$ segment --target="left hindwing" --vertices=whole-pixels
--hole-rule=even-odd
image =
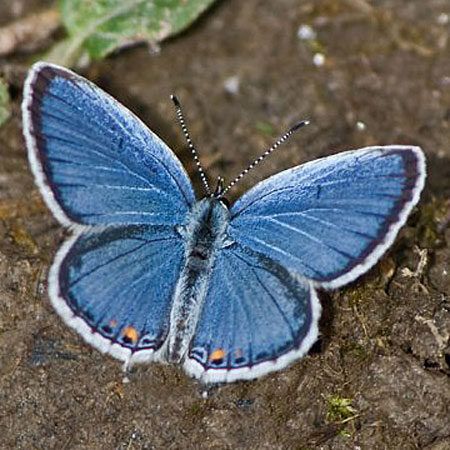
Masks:
[[[425,181],[425,158],[420,148],[408,146],[389,146],[385,147],[370,147],[326,157],[282,172],[258,184],[234,204],[231,210],[230,235],[237,242],[276,261],[288,269],[314,281],[323,288],[335,288],[353,280],[373,266],[391,244],[414,205],[418,202]]]
[[[166,340],[170,325],[170,316],[175,288],[185,261],[183,241],[171,227],[142,225],[123,225],[115,227],[95,228],[76,232],[60,249],[51,268],[49,278],[49,292],[52,304],[68,325],[78,331],[85,340],[100,350],[108,353],[121,360],[129,362],[148,361],[154,359]]]

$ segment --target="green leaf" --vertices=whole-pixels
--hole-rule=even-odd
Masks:
[[[46,59],[69,66],[74,65],[85,52],[91,59],[99,59],[103,58],[115,50],[135,43],[144,42],[154,45],[186,28],[216,0],[59,0],[59,6],[63,23],[69,36],[51,52]]]
[[[268,136],[274,136],[275,134],[275,129],[273,125],[267,122],[262,121],[258,121],[255,125],[255,128],[263,134],[267,135]]]
[[[10,116],[10,99],[7,84],[0,77],[0,126],[1,126],[7,121]]]

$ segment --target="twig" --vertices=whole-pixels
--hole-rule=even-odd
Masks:
[[[60,16],[57,10],[53,9],[49,9],[17,20],[6,26],[0,28],[0,56],[4,56],[9,55],[14,52],[21,51],[31,52],[46,46],[48,40],[61,25]]]

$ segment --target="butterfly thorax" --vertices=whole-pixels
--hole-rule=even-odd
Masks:
[[[229,210],[221,201],[215,198],[205,198],[195,203],[188,215],[185,225],[181,226],[176,230],[183,236],[186,243],[185,252],[185,264],[175,290],[173,308],[172,306],[170,329],[167,341],[167,359],[171,362],[180,362],[185,356],[194,333],[199,318],[206,294],[217,251],[232,244],[227,232],[229,221]]]

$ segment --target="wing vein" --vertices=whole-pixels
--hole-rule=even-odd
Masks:
[[[290,331],[292,339],[295,340],[295,334],[293,329],[284,312],[272,294],[268,289],[266,285],[262,282],[255,269],[255,267],[239,255],[236,254],[236,256],[244,262],[251,269],[255,276],[258,282],[265,292],[268,294],[279,313],[282,318],[288,327]],[[258,267],[264,270],[262,267]]]
[[[117,255],[101,264],[96,266],[89,271],[81,275],[70,283],[70,287],[73,287],[77,284],[83,279],[88,276],[100,269],[112,263],[121,259],[151,243],[155,242],[172,240],[175,238],[171,237],[169,238],[162,238],[149,241],[147,240],[141,244],[129,250],[124,253]],[[140,239],[135,239],[138,240]]]

